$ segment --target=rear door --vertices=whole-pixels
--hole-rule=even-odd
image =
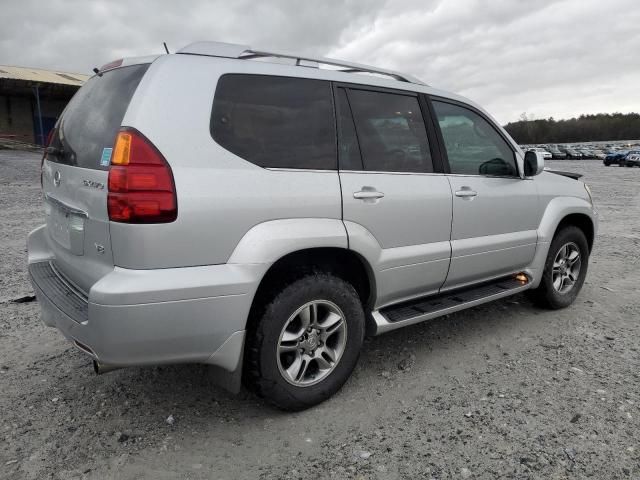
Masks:
[[[466,105],[441,99],[433,99],[433,109],[439,128],[449,170],[448,177],[453,194],[453,218],[451,236],[452,258],[444,289],[454,288],[517,272],[531,263],[536,249],[539,215],[537,190],[533,180],[520,178],[514,149],[493,124],[478,111]]]
[[[450,260],[451,192],[446,176],[434,172],[434,159],[439,158],[430,142],[418,95],[409,92],[370,89],[366,87],[348,85],[335,87],[339,140],[339,163],[343,202],[343,217],[349,236],[351,248],[357,249],[358,230],[363,228],[378,246],[368,255],[377,277],[377,307],[412,297],[437,292],[445,279]]]
[[[84,292],[88,292],[92,284],[113,268],[113,258],[111,250],[107,206],[107,191],[108,171],[114,140],[130,101],[149,64],[140,64],[115,69],[93,77],[82,87],[72,99],[56,124],[43,166],[43,186],[48,240],[55,255],[54,267]]]

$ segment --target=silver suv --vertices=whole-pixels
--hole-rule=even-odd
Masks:
[[[74,345],[91,357],[98,373],[117,367],[198,361],[214,366],[221,384],[237,392],[241,381],[281,409],[302,409],[327,399],[345,383],[357,361],[365,333],[376,335],[527,290],[546,308],[563,308],[573,303],[584,281],[598,221],[588,188],[567,173],[544,171],[541,154],[523,151],[483,109],[462,97],[433,88],[406,74],[347,62],[253,49],[247,46],[200,41],[174,54],[121,60],[105,66],[80,89],[58,120],[42,163],[46,223],[28,235],[29,270],[46,325],[58,328]]]

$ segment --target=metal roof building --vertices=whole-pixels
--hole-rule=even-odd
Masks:
[[[46,70],[34,68],[10,66],[6,66],[0,65],[0,79],[14,80],[39,83],[53,85],[68,85],[78,87],[82,85],[90,76],[81,74],[63,72]]]
[[[60,114],[70,99],[89,77],[88,75],[47,70],[34,68],[0,65],[0,139],[11,139],[28,143],[44,144],[48,134]]]

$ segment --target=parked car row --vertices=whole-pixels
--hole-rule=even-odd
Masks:
[[[531,146],[523,145],[522,148],[526,151],[533,151],[542,153],[545,159],[603,159],[606,157],[606,153],[599,149],[584,148],[564,146],[554,145],[547,145]]]
[[[535,147],[527,149],[524,151],[531,151],[538,152],[542,154],[545,160],[553,158],[552,153],[551,153],[543,148],[539,147]]]
[[[629,151],[625,151],[613,152],[609,154],[604,158],[603,163],[606,166],[615,165],[631,167],[637,166],[640,167],[640,150],[633,150]]]
[[[626,156],[625,161],[625,165],[628,167],[640,167],[640,151],[636,150],[631,152]]]

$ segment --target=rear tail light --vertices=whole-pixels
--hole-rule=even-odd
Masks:
[[[174,221],[177,217],[177,202],[175,185],[171,169],[162,154],[137,130],[127,128],[120,131],[116,137],[108,179],[108,212],[110,221],[126,223],[166,223]]]

